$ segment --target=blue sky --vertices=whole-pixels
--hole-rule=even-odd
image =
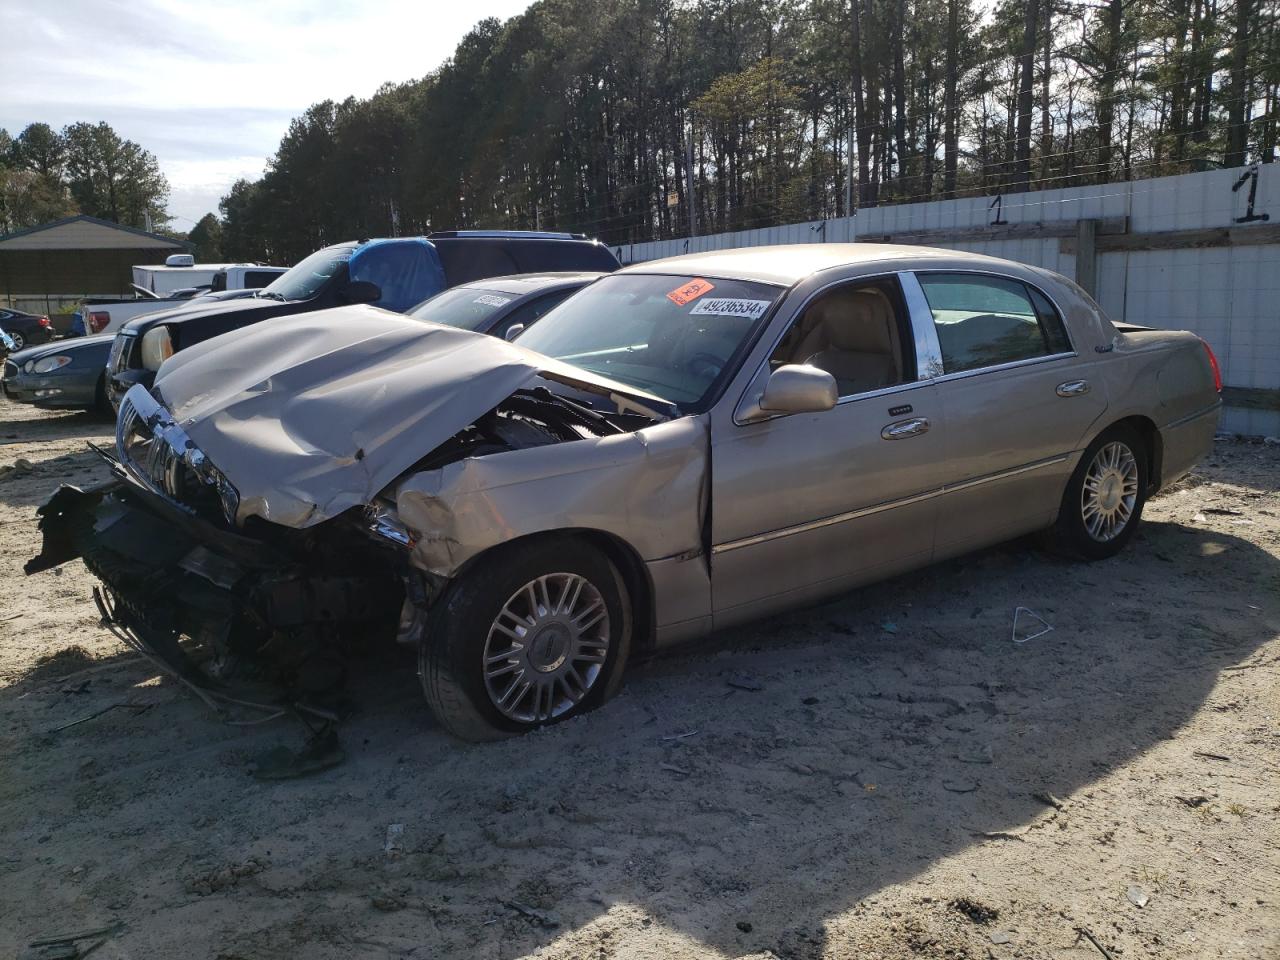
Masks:
[[[15,135],[30,122],[44,121],[58,128],[72,122],[106,120],[121,134],[154,152],[171,185],[170,211],[176,229],[189,229],[204,212],[215,211],[218,199],[238,176],[258,177],[292,118],[316,101],[372,94],[382,83],[422,77],[448,58],[463,35],[484,17],[509,18],[529,5],[530,0],[477,0],[464,4],[425,0],[382,0],[376,4],[354,0],[221,0],[207,5],[187,0],[5,0],[0,6],[0,34],[5,40],[0,66],[0,126]]]

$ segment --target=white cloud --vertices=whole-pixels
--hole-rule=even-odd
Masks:
[[[478,0],[464,5],[435,0],[381,0],[377,5],[355,0],[223,0],[216,5],[167,0],[6,0],[0,7],[0,35],[6,38],[0,65],[0,125],[15,135],[30,122],[43,121],[57,127],[80,120],[103,120],[156,154],[173,189],[170,206],[180,228],[216,207],[217,199],[238,176],[257,176],[293,117],[315,101],[370,95],[385,82],[401,82],[423,76],[447,59],[466,32],[484,17],[508,18],[524,9],[530,0]]]

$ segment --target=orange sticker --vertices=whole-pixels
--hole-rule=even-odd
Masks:
[[[666,297],[679,306],[683,306],[714,289],[714,285],[708,281],[700,278],[694,278],[687,283],[668,293]]]

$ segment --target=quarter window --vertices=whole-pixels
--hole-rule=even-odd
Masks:
[[[944,372],[948,374],[1067,352],[1071,349],[1061,318],[1042,293],[1017,280],[991,276],[940,273],[917,275],[931,311],[941,350]]]

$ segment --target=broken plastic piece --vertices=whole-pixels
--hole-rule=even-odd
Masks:
[[[1015,643],[1021,644],[1042,636],[1054,630],[1053,626],[1049,624],[1031,609],[1021,606],[1015,607],[1011,640]],[[1044,628],[1023,638],[1018,637],[1019,617],[1024,614],[1039,623]]]

